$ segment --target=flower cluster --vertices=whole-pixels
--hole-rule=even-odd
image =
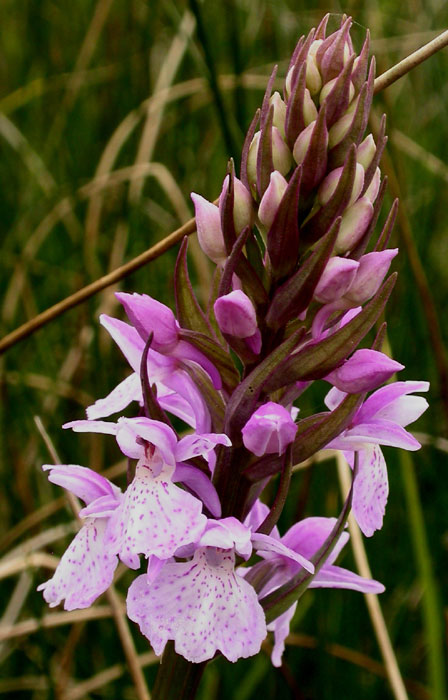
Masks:
[[[393,207],[378,237],[373,236],[385,189],[378,164],[386,142],[383,119],[378,138],[365,134],[373,91],[374,61],[368,58],[369,37],[357,56],[350,38],[350,18],[327,37],[325,21],[299,42],[292,57],[282,96],[273,90],[275,70],[244,142],[240,179],[230,163],[217,206],[193,193],[200,246],[216,265],[214,289],[206,313],[197,301],[188,274],[186,240],[180,250],[175,271],[176,313],[146,294],[117,293],[129,323],[103,315],[100,320],[128,361],[133,372],[106,396],[87,408],[87,419],[65,424],[66,429],[112,435],[131,466],[125,492],[91,469],[77,465],[45,465],[50,480],[77,495],[86,505],[80,512],[83,525],[62,558],[52,578],[39,586],[51,607],[63,602],[66,610],[90,606],[111,584],[118,561],[137,571],[146,560],[146,570],[134,579],[127,594],[127,611],[159,655],[171,639],[177,653],[197,664],[222,654],[231,661],[257,653],[269,629],[275,634],[272,662],[279,666],[289,625],[304,587],[332,587],[379,593],[384,587],[334,564],[348,539],[344,518],[309,517],[296,523],[281,537],[276,525],[287,496],[293,466],[326,447],[342,451],[353,470],[353,485],[344,512],[351,506],[362,532],[368,537],[381,527],[388,494],[387,470],[380,444],[415,450],[420,443],[404,428],[419,417],[428,403],[414,393],[428,391],[427,382],[396,382],[380,387],[404,367],[381,352],[383,325],[369,347],[359,347],[382,314],[394,282],[394,275],[384,281],[397,250],[387,248],[397,205]],[[301,419],[297,401],[315,381],[327,382],[326,408]],[[278,492],[270,506],[263,503],[263,489],[279,474]],[[106,420],[135,402],[139,416]],[[187,428],[183,437],[173,425]]]

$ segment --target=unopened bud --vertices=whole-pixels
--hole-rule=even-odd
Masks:
[[[287,188],[288,184],[285,178],[277,171],[272,171],[270,178],[270,183],[263,196],[260,203],[258,213],[259,218],[262,224],[269,230],[277,212],[278,207]]]
[[[304,160],[310,144],[316,122],[317,121],[313,121],[300,133],[295,142],[293,149],[293,155],[294,159],[299,166]]]
[[[235,229],[238,235],[247,226],[251,226],[254,218],[253,201],[250,193],[242,182],[238,178],[234,177],[234,221]],[[228,190],[229,175],[224,180],[219,202],[219,210],[221,210],[224,205],[225,198]]]
[[[344,296],[349,289],[354,279],[359,266],[358,261],[335,256],[329,260],[314,292],[314,298],[318,301],[323,304],[331,303]]]
[[[278,91],[273,93],[270,99],[270,106],[273,106],[273,126],[277,127],[282,137],[285,138],[285,131],[286,109],[286,104],[282,99]]]
[[[315,56],[312,54],[308,54],[306,61],[306,86],[309,90],[311,95],[316,95],[320,90],[322,86],[322,79],[317,65]]]
[[[196,224],[199,243],[204,253],[214,262],[219,265],[224,264],[227,258],[227,253],[224,241],[221,225],[221,219],[218,207],[198,194],[192,192],[191,197],[195,207]]]
[[[366,231],[371,221],[373,214],[373,204],[364,196],[358,200],[344,212],[334,249],[337,254],[344,254],[354,248]]]
[[[338,79],[339,78],[334,78],[329,81],[323,86],[319,98],[319,102],[321,106],[328,95],[329,95]],[[354,96],[355,89],[352,83],[350,83],[349,88],[349,102],[351,102]]]
[[[343,165],[330,172],[322,183],[318,191],[318,199],[321,205],[325,205],[332,197],[337,187],[343,170]],[[364,169],[361,165],[357,163],[356,166],[355,176],[350,199],[347,205],[347,208],[351,206],[359,197],[364,183]]]
[[[375,156],[376,150],[376,145],[374,140],[372,134],[369,134],[361,143],[357,148],[356,157],[357,162],[363,166],[366,171]]]
[[[272,127],[272,154],[274,169],[285,175],[291,169],[292,163],[292,154],[282,137],[277,127]],[[257,159],[261,132],[257,132],[253,138],[249,150],[247,164],[247,173],[250,186],[253,187],[257,182]]]
[[[375,201],[379,191],[381,179],[381,173],[380,168],[377,167],[371,182],[369,186],[365,192],[363,196],[373,203]]]
[[[250,187],[256,191],[257,175],[257,159],[260,137],[260,133],[258,130],[255,134],[251,142],[248,153],[247,164],[247,176]]]
[[[398,249],[389,249],[382,251],[376,251],[363,255],[359,261],[359,267],[352,285],[345,297],[349,301],[353,304],[362,304],[370,299],[376,293],[389,269],[392,259],[398,254]]]
[[[313,121],[317,120],[317,114],[318,114],[316,106],[310,94],[309,90],[306,87],[304,92],[303,109],[303,116],[305,125],[309,125]]]
[[[242,290],[236,290],[218,298],[214,305],[215,316],[220,329],[223,333],[240,338],[244,338],[252,336],[257,329],[257,324],[256,313],[252,303],[248,296]]]
[[[317,39],[312,42],[308,51],[308,56],[311,56],[315,57],[317,52],[323,41],[322,39]]]
[[[289,444],[293,442],[297,432],[298,427],[294,422],[289,411],[279,404],[272,402],[268,402],[256,410],[242,429],[243,441],[246,448],[257,456],[261,456],[265,454],[283,454]]]
[[[353,122],[354,116],[352,112],[347,111],[340,119],[333,124],[329,131],[329,147],[332,148],[341,142],[349,132]]]

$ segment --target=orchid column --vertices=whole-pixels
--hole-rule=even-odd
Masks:
[[[327,37],[327,19],[300,40],[292,57],[282,96],[273,90],[276,70],[270,78],[262,105],[248,130],[238,179],[230,161],[218,206],[193,193],[199,242],[216,267],[215,282],[206,313],[198,303],[188,276],[186,239],[181,248],[175,268],[175,313],[145,294],[117,294],[130,323],[104,316],[100,320],[128,360],[133,372],[106,396],[87,409],[87,419],[65,425],[77,431],[111,434],[130,465],[125,493],[89,468],[78,465],[47,466],[51,480],[78,495],[87,504],[80,514],[85,522],[51,579],[40,586],[50,606],[63,602],[66,610],[88,606],[109,587],[119,560],[134,571],[146,565],[128,588],[127,613],[163,659],[152,695],[155,700],[193,698],[206,663],[219,654],[232,662],[258,653],[269,630],[274,633],[273,665],[280,666],[286,636],[299,599],[308,587],[334,587],[374,593],[384,590],[380,582],[364,579],[334,563],[347,541],[346,522],[351,506],[362,532],[368,537],[381,527],[388,494],[387,470],[380,444],[416,450],[420,443],[404,429],[426,409],[426,401],[413,393],[427,391],[427,382],[399,382],[378,388],[404,367],[381,352],[385,323],[365,347],[359,347],[382,314],[394,283],[395,274],[384,280],[397,250],[387,248],[396,210],[394,204],[378,237],[373,234],[386,187],[378,165],[386,142],[384,118],[377,139],[365,134],[373,92],[374,61],[368,58],[369,36],[357,56],[350,40],[350,18]],[[310,517],[294,524],[282,537],[276,526],[288,495],[293,466],[326,447],[343,451],[353,471],[352,487],[338,518]],[[300,419],[300,397],[314,381],[325,381],[330,391],[314,414]],[[103,420],[137,401],[139,416]],[[277,478],[275,499],[265,504],[263,490],[273,478]],[[182,437],[174,427],[180,419],[190,433]]]

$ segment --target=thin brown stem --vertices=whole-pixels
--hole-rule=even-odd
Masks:
[[[448,45],[448,29],[437,37],[409,55],[397,64],[376,78],[374,85],[374,92],[375,94],[388,87],[423,62]]]
[[[196,229],[195,219],[194,217],[143,253],[122,266],[107,274],[44,311],[3,338],[0,342],[0,354],[27,337],[51,321],[113,284],[123,279],[143,266],[150,261],[159,257],[181,240],[186,235],[192,234]]]

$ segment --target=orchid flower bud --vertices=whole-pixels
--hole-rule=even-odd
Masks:
[[[294,144],[293,151],[293,155],[294,159],[299,166],[305,158],[313,133],[316,121],[314,120],[300,133],[296,140]]]
[[[273,402],[267,402],[255,411],[242,429],[243,442],[246,448],[259,457],[265,454],[283,454],[288,445],[293,442],[298,428],[294,422],[289,411],[282,406]]]
[[[309,124],[317,119],[318,114],[316,106],[310,94],[309,90],[306,87],[304,92],[303,109],[303,116],[305,125],[309,125]]]
[[[357,148],[356,157],[357,162],[363,166],[366,171],[375,156],[376,150],[376,145],[372,134],[369,134],[360,144]]]
[[[330,200],[336,189],[340,179],[344,167],[341,166],[330,172],[324,180],[318,190],[318,199],[321,205],[325,205]],[[357,162],[351,197],[347,205],[347,208],[354,204],[360,195],[363,187],[365,172],[363,167]]]
[[[369,349],[360,349],[355,352],[343,365],[333,371],[324,378],[341,391],[348,393],[355,393],[374,390],[390,378],[393,374],[404,369],[403,365],[393,360],[383,353]]]
[[[364,196],[357,200],[353,205],[346,209],[342,217],[341,223],[334,250],[338,254],[344,254],[354,248],[366,231],[371,221],[373,214],[373,204]]]
[[[253,304],[247,295],[242,290],[235,290],[227,294],[222,296],[217,299],[214,305],[215,316],[221,332],[226,336],[231,336],[245,340],[247,346],[252,353],[256,354],[260,353],[262,340],[260,332],[257,325],[256,313]]]
[[[278,207],[287,188],[288,184],[286,180],[281,173],[277,171],[272,171],[270,178],[270,183],[263,196],[260,203],[258,213],[259,218],[262,224],[269,230],[277,212]]]
[[[272,126],[272,156],[274,169],[278,171],[283,175],[287,174],[291,168],[292,164],[292,154],[282,137],[277,127]],[[249,182],[252,188],[257,182],[257,160],[260,138],[260,132],[257,132],[253,138],[249,150],[247,164],[247,174]]]
[[[329,131],[329,147],[332,148],[338,144],[343,140],[350,130],[354,117],[354,116],[349,106],[349,110],[337,121],[333,124]]]
[[[354,305],[362,304],[370,299],[378,290],[390,266],[392,259],[398,254],[398,248],[381,251],[375,251],[362,256],[359,261],[359,267],[352,285],[346,294],[345,299]]]
[[[359,262],[349,259],[338,257],[332,257],[328,262],[315,290],[314,294],[314,298],[318,301],[323,304],[331,303],[344,296],[349,289],[354,279],[359,266]]]
[[[316,95],[320,90],[322,86],[322,78],[319,71],[316,61],[315,55],[309,52],[306,61],[306,86],[309,90],[311,95]]]
[[[251,226],[254,218],[254,213],[252,199],[250,193],[240,179],[234,177],[234,222],[236,233],[239,234],[247,226]],[[228,188],[229,176],[226,176],[224,180],[222,189],[219,200],[219,211],[223,207]]]
[[[329,95],[338,79],[337,77],[329,81],[323,86],[319,96],[319,103],[321,106],[328,95]],[[349,90],[349,102],[352,101],[355,93],[355,89],[352,83],[350,83]]]
[[[241,338],[245,338],[253,335],[257,329],[257,322],[255,309],[249,297],[242,290],[236,290],[218,298],[214,305],[215,316],[221,331],[226,334]]]
[[[282,137],[285,138],[285,131],[286,109],[286,104],[282,99],[278,91],[273,93],[270,99],[270,106],[273,106],[274,110],[273,115],[273,124],[279,131]]]
[[[191,197],[193,201],[195,208],[196,223],[199,243],[204,253],[214,262],[218,265],[223,265],[227,258],[227,253],[222,231],[220,213],[218,207],[204,198],[200,195],[195,193],[191,193]]]
[[[257,161],[258,151],[260,139],[260,130],[254,134],[251,142],[248,153],[247,162],[247,176],[250,187],[256,191],[257,175]]]
[[[379,191],[381,180],[381,173],[380,168],[377,167],[375,171],[374,175],[370,184],[363,196],[373,203],[375,201]]]

